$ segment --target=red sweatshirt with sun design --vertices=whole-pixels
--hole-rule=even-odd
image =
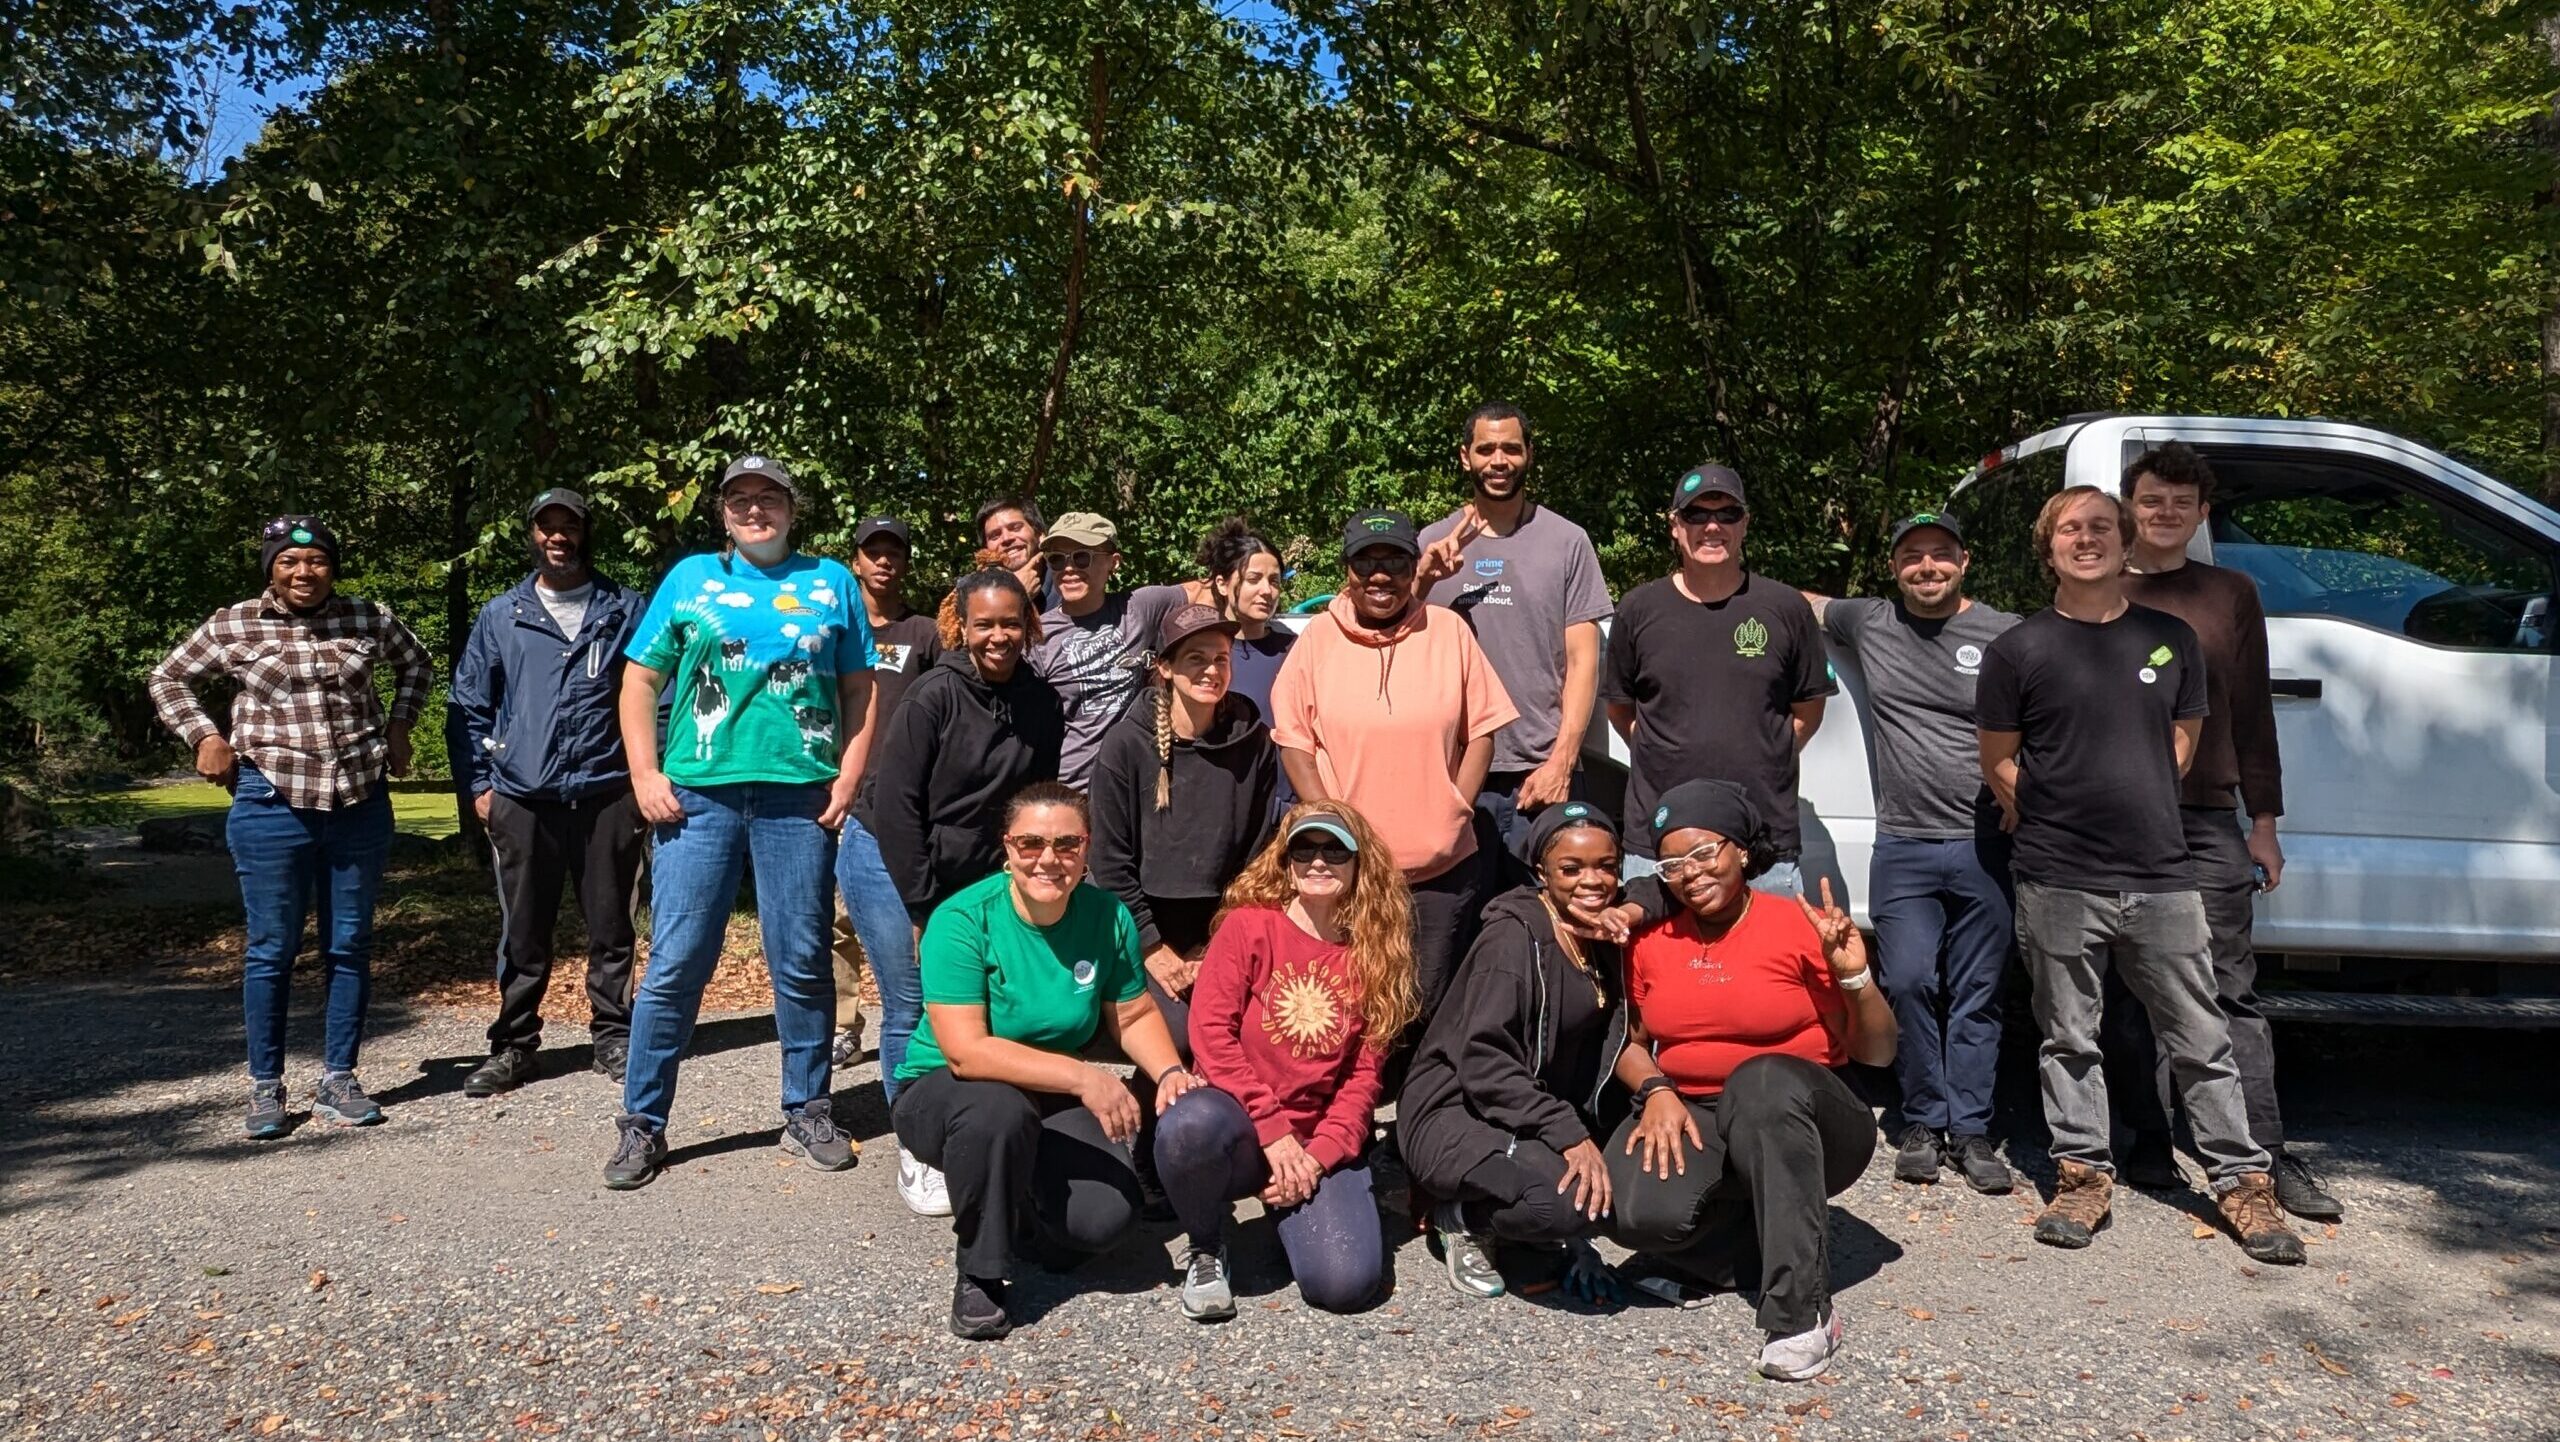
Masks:
[[[1307,934],[1278,909],[1254,908],[1229,912],[1208,944],[1190,999],[1190,1037],[1196,1074],[1243,1104],[1264,1146],[1292,1134],[1328,1172],[1356,1158],[1365,1149],[1373,1112],[1381,1099],[1383,1054],[1364,1044],[1358,985],[1349,970],[1349,948]]]

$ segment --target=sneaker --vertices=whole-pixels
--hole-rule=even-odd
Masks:
[[[1944,1147],[1937,1131],[1925,1125],[1915,1124],[1905,1128],[1899,1138],[1894,1173],[1897,1180],[1915,1184],[1934,1184],[1945,1161]]]
[[[831,1065],[837,1068],[849,1068],[858,1063],[864,1054],[865,1020],[860,1014],[838,1031],[831,1048]]]
[[[625,1080],[629,1054],[628,1038],[618,1035],[601,1038],[594,1042],[592,1070],[619,1085]]]
[[[911,1212],[920,1217],[936,1218],[952,1216],[953,1208],[943,1173],[901,1146],[897,1187],[901,1199]]]
[[[606,1187],[616,1190],[636,1190],[654,1180],[666,1158],[668,1150],[662,1133],[641,1117],[625,1113],[616,1117],[619,1136],[616,1151],[603,1170]]]
[[[384,1120],[384,1112],[362,1089],[352,1072],[325,1073],[314,1094],[313,1116],[340,1126],[358,1127],[377,1124]]]
[[[1441,1246],[1450,1284],[1462,1294],[1488,1299],[1502,1297],[1507,1287],[1494,1261],[1488,1243],[1466,1229],[1459,1203],[1443,1202],[1431,1208],[1432,1227]]]
[[[1841,1346],[1845,1328],[1836,1311],[1811,1330],[1791,1335],[1770,1334],[1760,1354],[1758,1370],[1762,1376],[1779,1381],[1807,1381],[1825,1372]]]
[[[2177,1192],[2189,1190],[2190,1184],[2177,1159],[2170,1136],[2166,1133],[2142,1131],[2136,1132],[2119,1168],[2123,1183],[2139,1190]]]
[[[1009,1335],[1012,1324],[1004,1306],[1005,1283],[999,1280],[982,1280],[960,1273],[956,1277],[949,1325],[952,1332],[962,1339],[977,1341],[997,1340]]]
[[[495,1051],[465,1078],[461,1089],[467,1097],[485,1098],[517,1089],[538,1077],[533,1049],[509,1046]]]
[[[2114,1179],[2107,1173],[2078,1161],[2062,1160],[2055,1195],[2035,1223],[2034,1236],[2039,1243],[2069,1249],[2086,1248],[2109,1218]]]
[[[2307,1259],[2304,1244],[2285,1221],[2274,1179],[2266,1172],[2246,1172],[2219,1190],[2216,1204],[2238,1236],[2245,1252],[2254,1260],[2275,1265],[2299,1265]]]
[[[261,1140],[283,1137],[288,1131],[285,1103],[286,1095],[284,1084],[279,1081],[253,1082],[244,1121],[244,1130],[247,1137]]]
[[[2308,1164],[2288,1152],[2279,1151],[2274,1154],[2273,1178],[2279,1205],[2291,1215],[2319,1222],[2335,1222],[2343,1219],[2343,1204],[2323,1188]]]
[[[781,1150],[823,1171],[840,1171],[852,1167],[859,1152],[859,1143],[850,1138],[832,1123],[830,1098],[821,1097],[785,1112],[786,1123],[779,1144]]]
[[[1181,1305],[1185,1316],[1196,1322],[1224,1321],[1235,1317],[1236,1305],[1229,1277],[1225,1248],[1208,1249],[1192,1246],[1187,1253],[1181,1290]]]
[[[1968,1184],[1979,1193],[1987,1195],[2006,1195],[2014,1189],[2014,1176],[1986,1136],[1972,1135],[1953,1139],[1953,1162]]]

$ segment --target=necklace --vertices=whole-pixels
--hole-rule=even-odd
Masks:
[[[1608,1000],[1602,983],[1587,961],[1580,940],[1567,929],[1563,917],[1551,898],[1542,892],[1539,897],[1553,924],[1559,945],[1571,965],[1592,985],[1596,1004],[1605,1008]]]

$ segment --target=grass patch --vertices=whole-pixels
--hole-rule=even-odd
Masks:
[[[232,801],[228,793],[210,782],[196,781],[137,787],[64,799],[52,805],[61,824],[77,827],[106,826],[133,827],[148,819],[227,811]],[[451,783],[436,781],[395,781],[390,788],[396,830],[432,841],[454,836],[458,828]]]

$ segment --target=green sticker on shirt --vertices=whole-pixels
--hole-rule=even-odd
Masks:
[[[2163,645],[2153,649],[2148,658],[2148,664],[2155,667],[2166,665],[2173,659],[2173,652],[2170,647]]]

